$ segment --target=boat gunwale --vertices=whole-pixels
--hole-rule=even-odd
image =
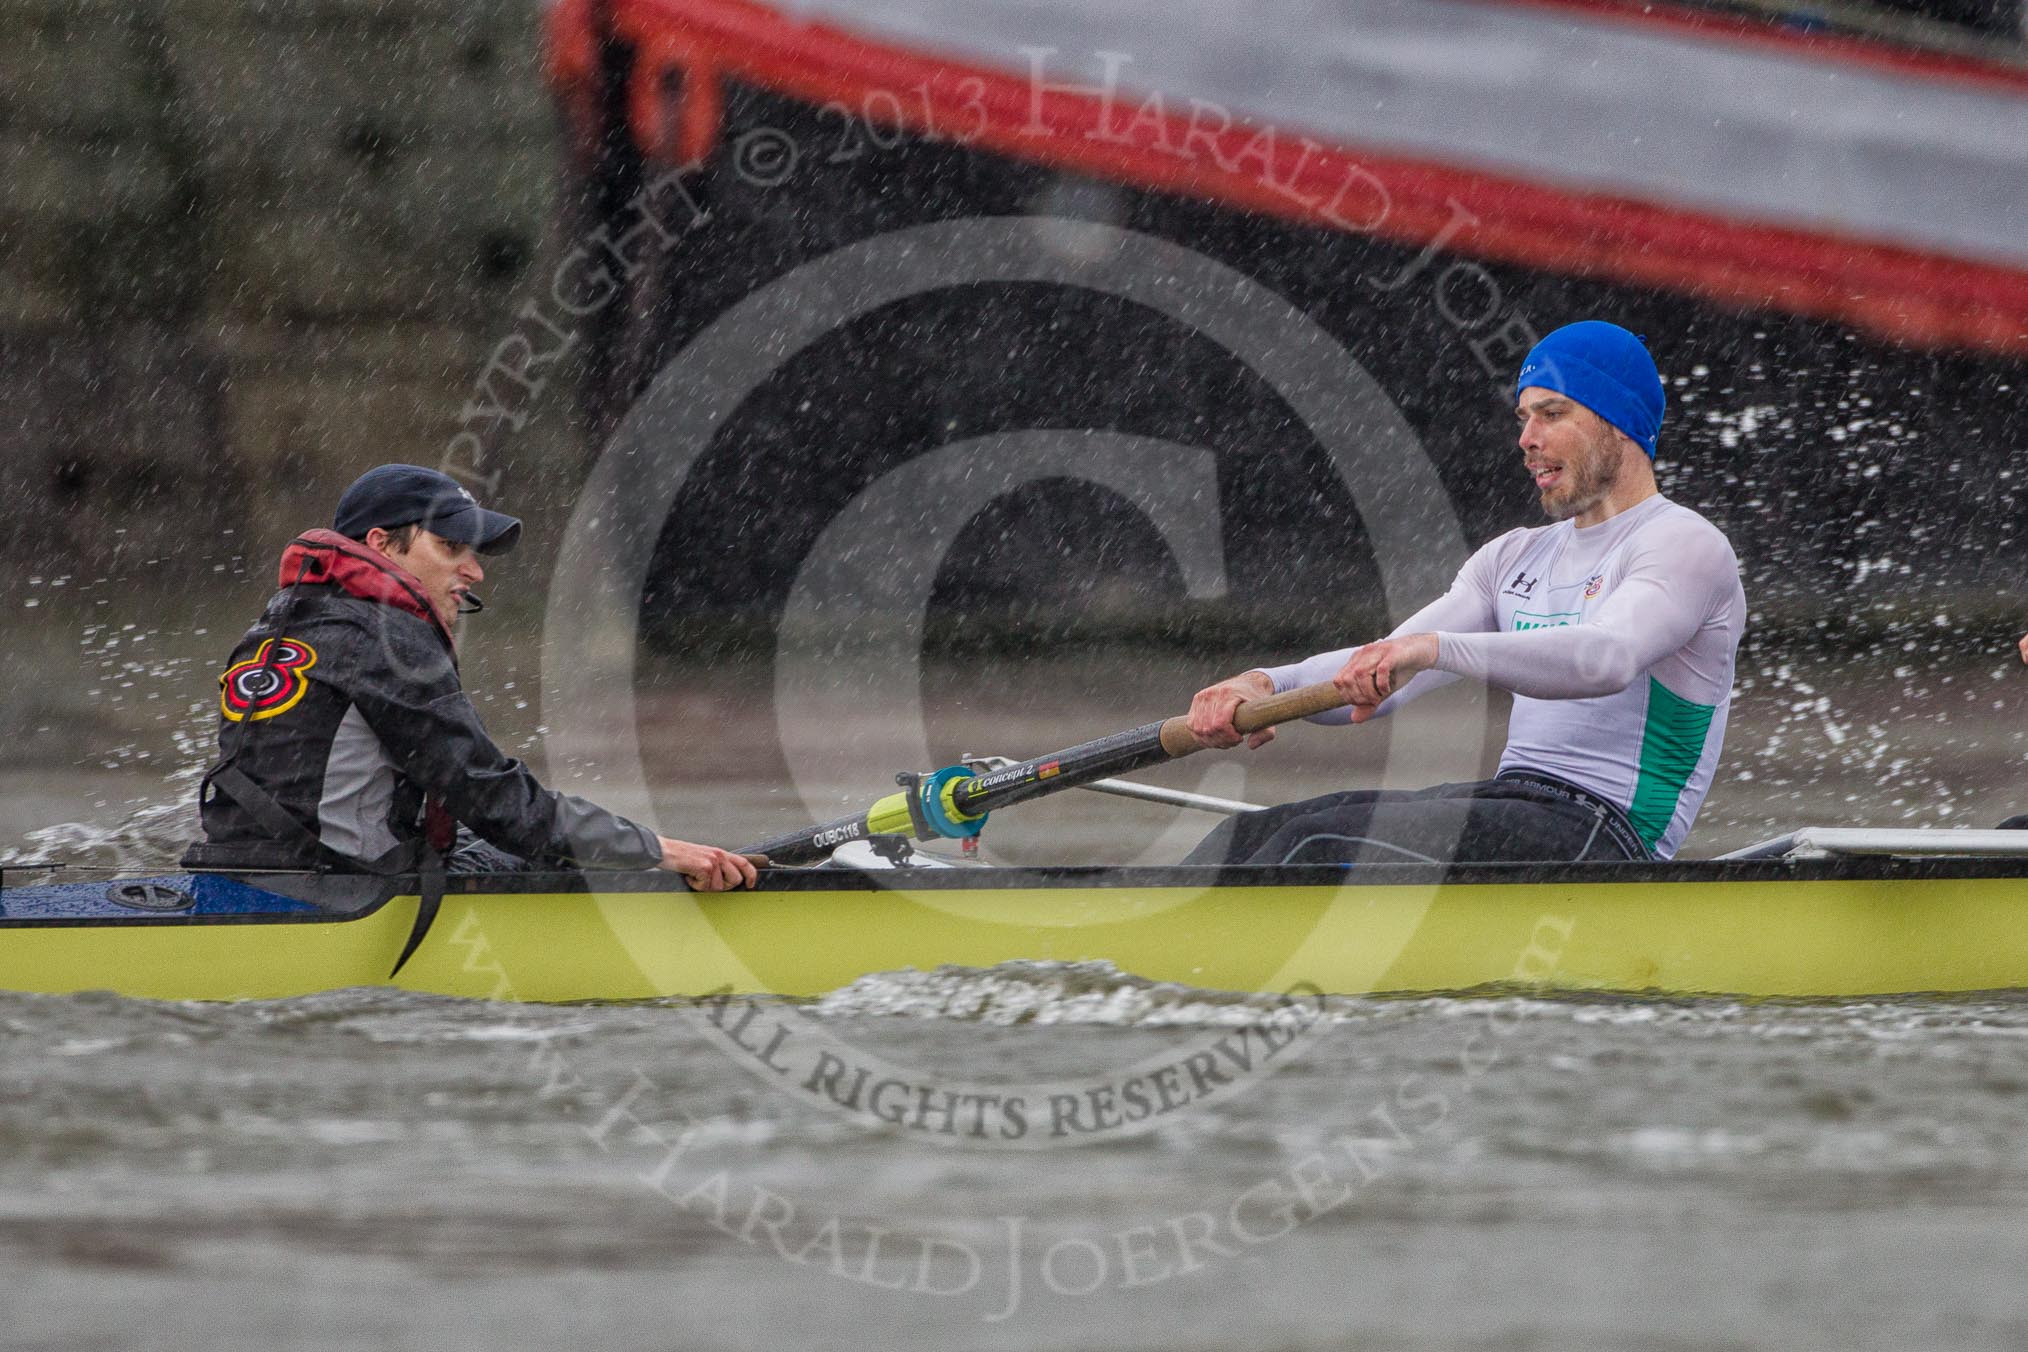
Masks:
[[[1188,866],[1071,865],[877,869],[830,867],[762,870],[758,887],[721,894],[732,898],[774,892],[1049,890],[1081,887],[1168,888],[1366,887],[1500,885],[1615,885],[1701,882],[1942,880],[2028,877],[2028,857],[1980,856],[1929,857],[1853,855],[1811,859],[1563,862],[1541,863],[1431,865],[1418,863]],[[693,890],[678,876],[658,871],[595,871],[455,876],[447,880],[446,894],[558,892],[681,892]]]
[[[1443,865],[1418,864],[1219,866],[1029,866],[871,870],[827,867],[762,871],[760,885],[748,893],[696,894],[680,876],[661,871],[552,871],[535,873],[451,875],[444,880],[445,896],[655,893],[717,895],[730,901],[770,894],[1022,890],[1373,888],[1439,886],[1613,886],[1751,882],[1899,882],[2028,879],[2028,858],[1988,857],[1835,856],[1815,859],[1633,861]],[[323,880],[342,881],[355,898],[347,908],[311,912],[175,913],[77,917],[11,917],[0,913],[0,928],[339,923],[372,917],[394,900],[419,894],[417,875],[389,875],[371,902],[357,901],[361,874],[204,871],[264,890],[286,879],[292,899],[318,904],[314,895]],[[0,868],[0,888],[14,890],[7,877],[31,870]]]

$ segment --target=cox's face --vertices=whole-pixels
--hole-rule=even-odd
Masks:
[[[426,530],[417,530],[408,551],[392,556],[422,584],[433,606],[447,627],[453,623],[461,597],[484,580],[484,571],[475,548],[469,544],[453,542]]]
[[[1554,521],[1580,516],[1603,502],[1616,484],[1622,456],[1620,434],[1594,412],[1559,392],[1530,386],[1521,392],[1516,409],[1525,464],[1537,490],[1543,510]]]

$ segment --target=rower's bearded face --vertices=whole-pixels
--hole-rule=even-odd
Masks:
[[[1538,483],[1540,505],[1550,520],[1560,521],[1576,517],[1603,503],[1617,484],[1622,457],[1617,439],[1609,427],[1586,429],[1572,426],[1568,431],[1580,434],[1558,454],[1547,449],[1536,457],[1531,457],[1530,469]]]
[[[1537,489],[1542,509],[1554,521],[1580,517],[1605,502],[1616,488],[1624,459],[1621,434],[1596,414],[1561,393],[1532,386],[1520,393],[1516,411],[1521,424],[1519,441],[1526,469]]]

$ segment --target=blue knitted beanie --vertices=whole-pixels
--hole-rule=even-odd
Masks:
[[[1583,405],[1634,440],[1653,458],[1667,399],[1654,361],[1639,338],[1620,326],[1601,321],[1582,321],[1558,328],[1534,346],[1520,368],[1515,387],[1517,401],[1521,390],[1534,387],[1557,391]]]

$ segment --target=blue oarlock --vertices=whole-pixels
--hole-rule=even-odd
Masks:
[[[950,766],[936,771],[920,780],[918,799],[922,821],[940,838],[961,839],[977,836],[983,828],[989,814],[965,815],[957,809],[948,789],[957,782],[975,777],[975,772],[964,766]]]

